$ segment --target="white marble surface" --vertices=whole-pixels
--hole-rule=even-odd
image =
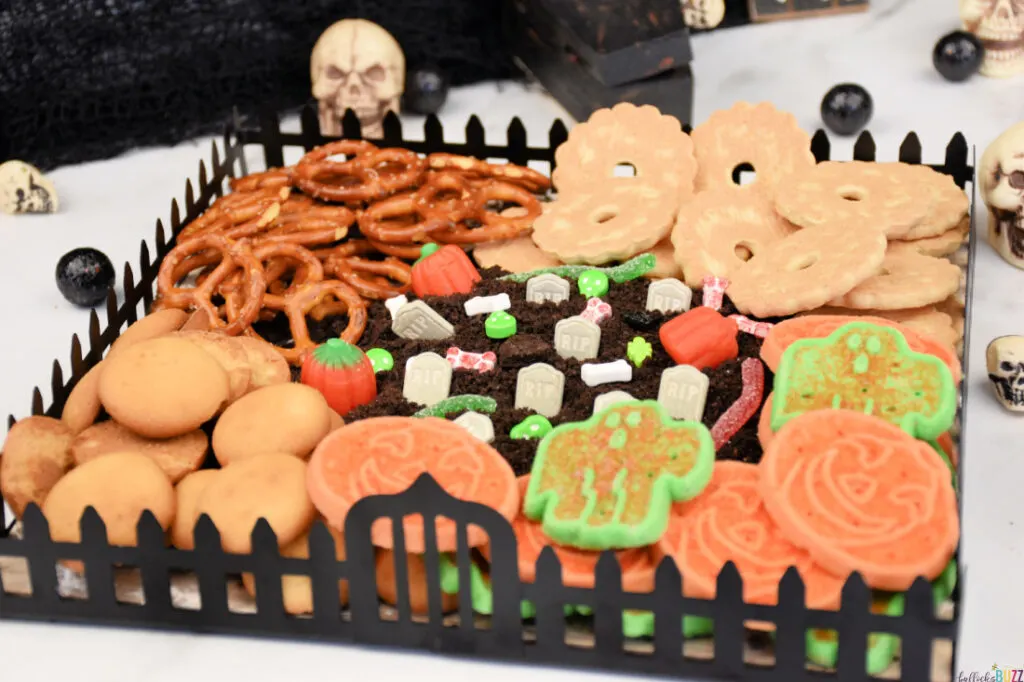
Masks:
[[[695,38],[696,121],[738,100],[767,100],[795,113],[805,129],[817,129],[819,100],[830,86],[840,81],[858,81],[871,91],[877,107],[872,125],[881,160],[893,160],[907,130],[920,134],[926,162],[940,162],[947,139],[960,130],[980,153],[999,132],[1024,117],[1024,80],[995,81],[978,78],[963,84],[948,84],[931,68],[933,42],[958,24],[956,0],[874,0],[867,14],[740,28]],[[117,264],[137,261],[138,238],[151,236],[156,216],[166,217],[170,198],[183,196],[182,179],[195,176],[199,160],[209,155],[208,139],[174,148],[139,151],[110,161],[60,169],[51,175],[62,195],[62,213],[49,217],[14,219],[0,215],[0,291],[8,291],[2,310],[9,327],[0,335],[3,381],[0,385],[0,414],[26,415],[32,386],[48,383],[52,357],[66,358],[71,333],[85,334],[89,315],[66,304],[54,287],[54,266],[62,253],[88,244],[104,250]],[[1024,332],[1023,276],[982,245],[978,253],[968,384],[972,393],[967,415],[964,544],[967,578],[960,665],[966,673],[1000,667],[1024,668],[1024,581],[1020,580],[1024,522],[1018,482],[1024,480],[1023,421],[999,410],[990,394],[984,366],[984,346],[996,335]],[[339,677],[368,671],[379,680],[425,678],[515,680],[528,673],[535,680],[614,679],[609,675],[527,669],[352,648],[217,637],[0,622],[0,679],[32,681],[72,677],[83,682],[168,682],[232,679],[277,682],[315,669]],[[544,93],[515,86],[480,85],[455,92],[443,116],[445,124],[459,128],[471,112],[481,113],[489,135],[501,135],[510,116],[521,116],[533,142],[542,143],[552,119],[565,113]],[[836,158],[849,158],[852,140],[836,142]],[[974,228],[983,234],[984,218]]]

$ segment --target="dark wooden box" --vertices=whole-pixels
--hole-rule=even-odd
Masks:
[[[751,20],[757,22],[801,18],[815,16],[863,11],[868,10],[869,0],[749,0],[749,12]]]
[[[678,0],[507,0],[504,25],[507,47],[518,65],[542,85],[578,120],[586,119],[594,110],[625,101],[652,105],[688,124],[692,116],[693,80],[689,65],[692,55],[689,38]]]

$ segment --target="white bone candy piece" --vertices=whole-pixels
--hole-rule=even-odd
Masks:
[[[476,438],[486,443],[490,443],[494,441],[495,434],[492,420],[486,415],[472,411],[468,411],[459,417],[455,419],[453,423],[460,425]]]
[[[58,197],[55,187],[37,168],[18,160],[11,160],[0,165],[0,210],[12,215],[34,213],[56,213],[59,209]]]
[[[408,303],[408,298],[404,295],[399,295],[385,300],[384,303],[390,314],[393,321],[396,317],[398,312],[401,307]]]
[[[607,383],[627,382],[632,380],[632,366],[624,358],[612,362],[602,363],[584,363],[581,367],[581,377],[585,384],[591,387]]]
[[[600,395],[595,398],[593,406],[593,415],[608,408],[621,403],[634,401],[637,399],[627,392],[619,390],[615,390]]]
[[[986,361],[989,378],[993,386],[997,400],[1008,410],[1017,413],[1024,413],[1024,336],[1011,335],[996,338],[986,348]]]
[[[511,301],[507,292],[490,296],[477,296],[467,300],[464,304],[464,309],[467,316],[473,316],[511,309]]]

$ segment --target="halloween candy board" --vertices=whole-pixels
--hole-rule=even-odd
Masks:
[[[362,623],[371,608],[382,628],[421,622],[452,625],[471,617],[546,638],[554,614],[585,647],[615,632],[633,652],[660,649],[660,597],[689,609],[679,620],[687,656],[727,667],[721,647],[731,636],[753,661],[792,656],[796,666],[856,666],[834,650],[858,650],[835,616],[863,604],[862,632],[896,633],[870,640],[869,669],[887,671],[912,622],[869,613],[871,598],[896,615],[927,601],[927,641],[955,640],[948,579],[959,539],[957,501],[948,462],[955,460],[963,291],[960,262],[970,201],[948,189],[971,178],[954,142],[940,171],[920,166],[911,146],[900,163],[822,162],[828,151],[768,105],[737,105],[687,133],[649,106],[604,109],[549,150],[509,148],[509,164],[479,161],[498,156],[495,148],[421,143],[390,144],[321,139],[294,166],[284,166],[279,145],[300,139],[268,132],[267,170],[239,176],[217,191],[204,179],[172,224],[173,244],[159,237],[156,263],[143,256],[147,279],[111,317],[112,326],[73,359],[73,387],[62,384],[54,408],[14,423],[5,451],[0,488],[19,521],[0,550],[7,604],[28,605],[23,617],[47,613],[40,586],[50,586],[87,612],[101,580],[87,570],[97,532],[90,506],[105,523],[111,551],[138,553],[138,560],[117,559],[111,597],[145,605],[146,623],[159,624],[162,612],[185,612],[186,626],[246,632],[236,615],[255,612],[258,631],[275,632],[287,622],[312,633],[337,621],[325,608]],[[599,551],[675,566],[698,581],[681,592],[627,582],[610,611],[578,591],[553,612],[552,573],[539,563],[531,573],[508,557],[527,526],[532,547],[550,547],[582,576],[573,589],[613,594]],[[841,543],[837,527],[893,512],[886,501],[903,494],[892,471],[936,492],[931,514],[896,521],[934,535],[927,563],[894,555],[886,572]],[[809,500],[775,491],[773,462],[795,457],[814,479],[815,461],[835,459],[839,483],[814,482],[837,496]],[[171,577],[170,601],[151,603],[150,544],[166,534],[184,565]],[[782,580],[791,562],[821,615],[794,629],[780,610],[791,593]],[[757,121],[788,153],[762,159],[729,134],[736,120]],[[58,576],[45,577],[33,554],[43,523],[61,544]],[[205,569],[231,575],[222,616],[209,612]],[[375,504],[391,499],[435,505],[407,512],[445,515],[435,526]],[[865,206],[845,207],[814,174],[856,186]],[[739,187],[726,171],[742,156],[762,166],[756,185]],[[831,249],[845,222],[867,216],[881,228]],[[624,135],[633,135],[634,178],[613,177]],[[867,420],[869,437],[831,447],[849,419]],[[716,517],[721,508],[759,532],[734,534]],[[287,579],[260,565],[268,551],[288,564]],[[221,178],[245,148],[237,142],[214,168]],[[866,575],[866,586],[842,588],[854,569]],[[242,128],[237,137],[262,144],[261,132]],[[527,161],[555,162],[551,179]],[[890,389],[889,378],[897,375],[912,399]],[[45,457],[47,477],[24,473]],[[729,570],[745,581],[742,592],[729,587]],[[924,654],[911,646],[901,657],[918,662]],[[558,663],[562,653],[526,657]],[[913,198],[894,202],[895,185]],[[507,591],[518,577],[522,600]],[[832,201],[839,219],[820,213]],[[635,132],[650,128],[657,146]],[[833,383],[810,381],[827,370]],[[814,525],[801,524],[812,505]]]

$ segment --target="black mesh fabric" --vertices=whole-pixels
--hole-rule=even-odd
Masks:
[[[109,157],[138,146],[175,143],[199,134],[219,131],[235,107],[246,113],[269,106],[282,111],[299,106],[310,98],[309,56],[316,39],[327,26],[341,18],[358,17],[379,23],[401,43],[410,69],[429,62],[440,66],[455,85],[514,75],[511,62],[500,46],[500,0],[0,0],[0,160],[18,158],[45,168]]]

